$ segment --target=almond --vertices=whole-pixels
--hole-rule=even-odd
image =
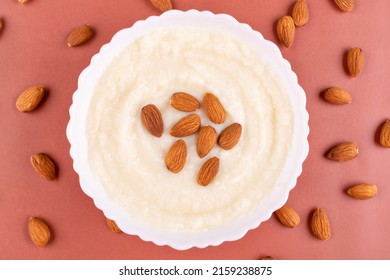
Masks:
[[[172,107],[180,111],[186,112],[190,112],[198,110],[200,108],[200,104],[198,100],[193,96],[187,93],[182,92],[178,92],[174,94],[173,94],[170,100],[170,103]]]
[[[296,211],[292,208],[286,205],[284,205],[284,206],[277,210],[275,212],[276,215],[281,224],[282,224],[287,227],[293,228],[299,225],[300,221],[300,217]]]
[[[108,227],[110,231],[116,233],[120,233],[122,232],[118,226],[117,226],[116,222],[110,219],[106,218],[106,222]]]
[[[89,41],[93,35],[93,32],[91,28],[88,24],[84,24],[74,29],[69,35],[67,41],[69,47],[75,47],[83,44]]]
[[[354,159],[358,154],[358,148],[357,144],[350,142],[345,142],[347,143],[342,143],[333,147],[329,152],[327,156],[328,159],[343,162],[341,161],[346,161]]]
[[[373,198],[377,193],[377,186],[373,184],[359,184],[352,187],[351,187],[347,190],[347,194],[353,198],[363,200]]]
[[[270,256],[264,256],[259,258],[261,260],[275,260],[274,257]]]
[[[325,90],[325,91],[323,95],[324,99],[330,103],[338,105],[342,105],[351,103],[352,99],[351,95],[346,91],[343,89],[336,87],[332,87]]]
[[[39,218],[35,217],[30,217],[29,219],[28,226],[28,230],[30,238],[35,245],[41,247],[43,247],[47,245],[50,240],[51,235],[50,230],[50,229],[46,223],[46,222]]]
[[[0,17],[0,34],[1,34],[3,26],[3,19],[4,18]]]
[[[201,122],[199,116],[195,114],[191,114],[179,120],[171,129],[170,134],[175,137],[183,137],[191,135],[197,132],[199,129]]]
[[[389,119],[385,121],[385,122],[382,126],[380,134],[380,144],[385,147],[390,147],[390,119]]]
[[[225,150],[229,150],[233,148],[239,141],[241,136],[242,130],[242,126],[238,123],[233,123],[222,131],[218,138],[218,144],[221,148]]]
[[[362,49],[355,47],[351,49],[350,49],[347,54],[347,67],[348,71],[352,77],[357,77],[361,72],[364,66],[364,55]]]
[[[33,167],[38,174],[42,177],[50,181],[51,181],[55,180],[56,176],[56,169],[54,164],[51,158],[47,155],[43,153],[39,153],[32,156],[31,156],[30,160]]]
[[[352,11],[355,5],[355,1],[353,0],[334,0],[335,4],[344,12],[348,12]]]
[[[17,99],[16,104],[17,109],[22,112],[29,112],[34,110],[40,103],[45,94],[45,88],[42,86],[32,86],[21,93]]]
[[[210,126],[205,126],[200,129],[200,131],[197,140],[197,152],[200,158],[204,157],[211,151],[215,144],[217,140],[217,134],[214,128]]]
[[[19,3],[23,4],[31,0],[18,0]]]
[[[162,116],[160,111],[156,106],[152,104],[148,104],[141,109],[141,119],[144,126],[149,132],[151,134],[156,137],[161,137],[163,133],[163,130],[164,126]]]
[[[172,4],[171,0],[151,0],[152,5],[156,8],[162,12],[165,12],[169,10],[172,10]]]
[[[214,123],[219,124],[224,123],[226,118],[226,114],[224,108],[217,97],[211,93],[206,93],[203,98],[204,108],[206,114],[209,119]]]
[[[314,212],[311,221],[311,228],[313,233],[315,237],[321,240],[328,240],[331,236],[331,229],[328,217],[327,217],[326,213],[323,209],[319,208],[317,208]]]
[[[293,44],[295,33],[295,26],[293,18],[289,16],[282,16],[284,17],[280,18],[277,24],[277,34],[280,42],[286,46],[288,48]]]
[[[309,11],[308,6],[305,0],[298,0],[294,5],[292,12],[292,17],[294,22],[296,26],[302,26],[306,24],[308,22],[309,18]]]
[[[187,155],[187,149],[184,140],[180,139],[175,142],[174,143],[170,148],[166,156],[165,160],[166,166],[168,170],[174,173],[176,173],[180,172],[183,168],[185,164]]]
[[[199,185],[205,186],[209,185],[212,182],[216,176],[219,170],[219,159],[216,157],[212,157],[205,162],[200,169],[199,174],[198,172],[197,181]]]

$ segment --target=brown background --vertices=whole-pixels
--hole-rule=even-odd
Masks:
[[[34,0],[22,6],[15,0],[0,0],[0,15],[5,23],[0,36],[0,217],[0,259],[255,259],[267,254],[279,259],[390,259],[390,191],[389,180],[390,150],[380,146],[377,139],[378,129],[385,119],[390,117],[390,94],[389,90],[390,56],[388,49],[390,42],[388,13],[390,6],[389,0],[359,1],[351,13],[342,13],[331,0],[307,0],[310,10],[310,22],[305,26],[297,29],[294,45],[289,50],[278,44],[283,54],[291,63],[307,96],[307,107],[310,117],[310,152],[296,187],[291,193],[288,203],[299,212],[302,222],[296,229],[285,228],[273,217],[238,241],[224,243],[217,247],[177,251],[166,246],[160,247],[133,236],[112,233],[107,228],[103,214],[80,189],[77,175],[73,170],[65,130],[69,118],[68,111],[73,93],[76,89],[78,75],[88,65],[91,58],[118,30],[129,27],[136,21],[160,13],[146,0],[58,0],[52,1]],[[180,10],[196,9],[228,14],[260,31],[267,39],[277,42],[274,31],[276,20],[291,10],[294,0],[277,0],[269,1],[247,0],[214,1],[199,0],[176,0],[173,5]],[[34,84],[43,84],[51,91],[36,112],[23,114],[16,110],[15,101],[21,91]],[[42,217],[50,224],[54,237],[46,248],[37,248],[31,243],[27,231],[27,221],[30,216]],[[45,181],[34,172],[28,159],[36,152],[45,152],[52,156],[59,168],[58,180],[51,182]],[[320,241],[314,238],[309,229],[309,217],[316,207],[324,207],[330,219],[333,235],[329,241]],[[354,141],[360,145],[360,155],[350,162],[338,163],[327,160],[324,155],[330,147],[342,141]],[[347,49],[354,46],[362,47],[366,57],[366,65],[362,74],[356,78],[349,78],[342,62]],[[67,35],[75,27],[85,23],[93,25],[97,35],[87,44],[78,48],[68,48],[66,42]],[[339,86],[349,91],[353,97],[352,104],[344,106],[330,105],[321,99],[320,92],[331,86]],[[345,194],[346,187],[363,182],[378,184],[378,196],[368,201],[356,201]]]

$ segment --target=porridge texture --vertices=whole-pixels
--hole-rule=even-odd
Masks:
[[[147,225],[166,231],[206,231],[231,222],[253,210],[267,195],[275,183],[282,169],[290,148],[293,131],[293,114],[287,94],[266,59],[236,38],[219,30],[183,27],[171,27],[158,29],[138,39],[124,50],[105,70],[94,91],[88,111],[86,134],[88,143],[88,158],[93,174],[102,184],[112,201],[125,210],[128,215]],[[169,100],[174,92],[186,92],[194,96],[200,101],[206,92],[212,92],[222,103],[226,111],[226,121],[222,124],[215,124],[210,122],[201,107],[197,112],[201,119],[202,126],[212,125],[218,134],[231,123],[241,123],[242,135],[237,145],[227,152],[216,145],[206,157],[200,159],[196,150],[196,134],[182,138],[187,144],[187,160],[183,169],[175,175],[165,167],[165,156],[171,145],[178,139],[170,135],[169,131],[175,122],[190,113],[181,112],[171,107]],[[154,104],[160,109],[164,122],[164,131],[161,137],[155,137],[146,131],[140,119],[141,108],[148,104]],[[220,159],[219,172],[213,182],[205,188],[196,183],[197,172],[206,160],[215,156]]]

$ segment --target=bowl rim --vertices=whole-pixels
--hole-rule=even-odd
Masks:
[[[78,80],[78,87],[72,98],[72,103],[69,109],[69,121],[66,129],[66,133],[70,146],[70,155],[73,160],[73,168],[79,176],[80,186],[84,193],[92,199],[96,207],[102,211],[106,217],[115,221],[124,233],[138,236],[145,241],[150,241],[160,246],[167,245],[178,250],[185,250],[193,247],[202,248],[209,246],[216,246],[226,241],[233,241],[242,238],[248,231],[258,227],[261,223],[269,219],[273,212],[285,204],[291,190],[295,187],[298,178],[302,172],[302,165],[308,154],[309,150],[308,136],[309,132],[309,117],[306,107],[306,94],[298,82],[297,76],[293,71],[289,62],[284,58],[276,44],[264,38],[260,32],[254,30],[247,24],[238,22],[235,18],[226,14],[215,14],[209,11],[201,11],[192,9],[187,11],[171,10],[164,13],[159,16],[152,16],[134,23],[131,27],[120,30],[112,38],[110,42],[102,46],[99,52],[93,56],[90,63],[81,73]],[[117,55],[132,42],[143,35],[163,26],[173,26],[184,23],[189,26],[199,25],[206,26],[211,22],[215,25],[239,36],[246,36],[251,43],[255,42],[262,52],[266,50],[271,63],[281,74],[282,84],[289,87],[288,93],[294,116],[293,144],[296,149],[292,149],[287,157],[286,161],[274,188],[269,195],[269,200],[273,200],[267,209],[257,207],[247,218],[232,225],[225,226],[203,233],[167,233],[148,227],[138,225],[135,221],[129,221],[124,211],[110,201],[103,188],[93,177],[86,158],[88,147],[83,130],[82,110],[87,111],[88,107],[88,100],[86,92],[90,95],[93,90],[94,81],[98,80],[105,67]]]

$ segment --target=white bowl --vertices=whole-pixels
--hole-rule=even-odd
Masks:
[[[179,250],[195,247],[203,248],[211,245],[216,246],[225,241],[231,241],[239,239],[245,235],[248,230],[258,227],[260,223],[270,218],[271,214],[286,202],[289,192],[295,185],[298,177],[302,171],[302,165],[308,153],[309,148],[307,138],[309,132],[308,121],[308,114],[305,108],[306,102],[305,93],[298,83],[297,78],[290,65],[282,56],[277,46],[271,42],[264,39],[260,33],[253,30],[249,25],[240,23],[230,16],[225,14],[216,14],[206,11],[201,12],[196,10],[183,11],[171,10],[159,16],[151,16],[145,20],[136,22],[132,27],[121,30],[112,38],[111,42],[103,46],[98,54],[94,55],[89,66],[80,74],[77,91],[73,94],[73,103],[70,108],[70,119],[67,129],[67,136],[71,145],[70,154],[74,161],[73,168],[79,174],[81,189],[92,198],[97,208],[101,209],[108,218],[115,220],[124,233],[135,235],[146,241],[151,241],[158,245],[166,245]],[[239,38],[244,42],[256,47],[259,52],[266,54],[269,59],[269,64],[275,72],[279,73],[282,86],[287,89],[294,117],[294,128],[291,150],[276,184],[266,199],[246,216],[226,225],[208,231],[195,233],[185,232],[172,233],[141,225],[130,217],[118,206],[111,201],[102,185],[92,174],[88,161],[88,147],[85,129],[88,107],[95,85],[105,69],[116,56],[135,40],[159,27],[178,26],[191,27],[210,27],[224,30]]]

